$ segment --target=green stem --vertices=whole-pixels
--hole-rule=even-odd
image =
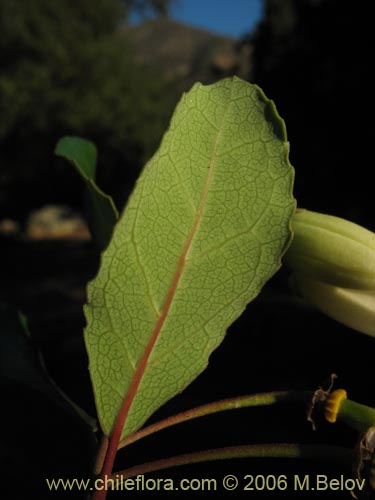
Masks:
[[[173,467],[184,465],[210,461],[239,458],[286,458],[313,459],[343,462],[349,465],[352,457],[352,450],[347,448],[338,446],[316,445],[284,444],[258,444],[256,445],[246,445],[220,448],[190,453],[158,460],[135,466],[112,474],[110,478],[114,480],[120,478],[124,479]]]
[[[370,427],[375,426],[375,409],[362,404],[357,403],[353,401],[347,399],[342,401],[337,415],[337,420],[340,421],[345,422],[346,424],[360,432],[366,432]]]
[[[169,427],[194,419],[223,411],[258,406],[267,406],[286,401],[307,401],[311,399],[312,395],[311,391],[276,391],[272,392],[230,398],[206,404],[180,413],[167,418],[161,421],[146,427],[133,434],[128,436],[119,442],[118,450],[145,437]]]

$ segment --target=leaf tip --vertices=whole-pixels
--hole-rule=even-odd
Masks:
[[[72,162],[75,167],[84,179],[89,181],[91,180],[95,181],[96,174],[97,154],[97,149],[94,143],[86,139],[76,136],[64,136],[58,140],[54,152],[58,156],[62,157]]]

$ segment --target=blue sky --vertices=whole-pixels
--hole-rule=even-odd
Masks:
[[[184,23],[203,28],[216,33],[237,38],[247,33],[253,29],[262,16],[263,8],[263,4],[262,0],[175,0],[170,13],[171,18]],[[138,21],[133,16],[132,21]]]

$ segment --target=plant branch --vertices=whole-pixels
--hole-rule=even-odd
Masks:
[[[108,437],[103,435],[98,452],[96,458],[93,472],[95,476],[99,475],[102,470],[107,451],[108,447],[109,440]]]
[[[365,405],[347,399],[342,402],[338,412],[337,419],[345,423],[351,427],[362,433],[367,431],[371,427],[375,426],[375,409]]]
[[[148,426],[128,436],[119,442],[118,450],[123,448],[143,438],[172,426],[198,418],[223,411],[259,406],[267,406],[286,401],[307,401],[311,399],[312,395],[311,391],[276,391],[270,392],[224,399],[203,405],[177,414]]]
[[[349,465],[352,457],[352,450],[347,448],[338,446],[316,445],[284,444],[258,444],[256,445],[246,445],[220,448],[195,452],[162,459],[135,466],[112,474],[110,479],[117,479],[120,477],[124,479],[173,467],[184,465],[210,461],[239,458],[274,458],[315,459],[342,462]]]

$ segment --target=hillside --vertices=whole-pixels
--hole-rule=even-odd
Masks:
[[[196,81],[208,83],[223,77],[235,74],[246,77],[249,73],[251,50],[249,46],[245,46],[235,39],[218,35],[204,30],[188,26],[166,18],[160,18],[155,20],[149,21],[137,26],[127,26],[122,29],[122,33],[128,36],[134,47],[138,60],[148,65],[156,66],[170,82],[177,84],[178,90],[184,90]]]

